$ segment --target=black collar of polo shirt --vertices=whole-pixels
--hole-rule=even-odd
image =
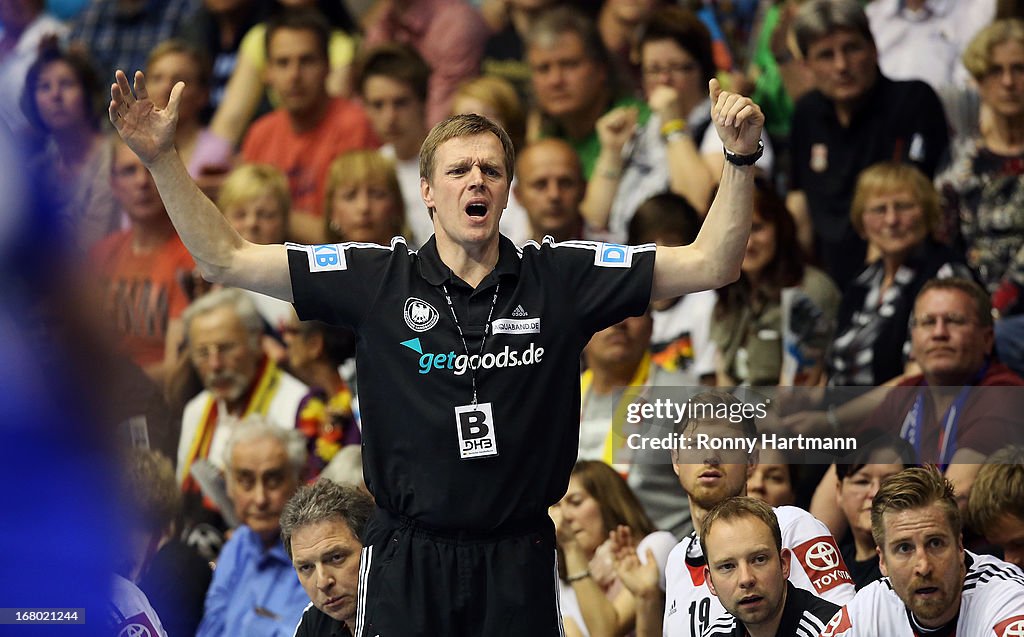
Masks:
[[[464,284],[440,258],[436,244],[436,237],[432,235],[430,239],[418,250],[418,264],[420,273],[424,280],[435,287],[448,282]],[[481,283],[477,288],[478,290],[487,289],[496,278],[509,277],[519,277],[520,259],[519,252],[511,240],[503,235],[499,235],[499,254],[498,261],[494,269]]]
[[[796,588],[787,578],[786,583],[786,599],[779,625],[776,635],[793,635],[797,634],[797,628],[803,615],[804,609],[802,605],[798,603]]]

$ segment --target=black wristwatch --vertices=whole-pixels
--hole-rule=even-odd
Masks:
[[[754,164],[757,160],[761,158],[764,152],[764,141],[759,139],[757,148],[755,152],[750,154],[744,155],[737,154],[723,147],[726,160],[734,165],[743,166],[748,166]]]

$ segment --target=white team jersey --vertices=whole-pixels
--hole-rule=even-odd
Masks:
[[[838,605],[843,605],[853,598],[855,591],[852,579],[838,549],[835,540],[826,526],[806,511],[795,506],[774,507],[782,535],[782,547],[792,550],[791,570],[789,580],[796,586]],[[704,581],[705,560],[696,534],[692,533],[673,549],[666,566],[666,601],[663,629],[664,637],[699,637],[711,621],[727,613],[718,598],[711,593]]]
[[[1024,637],[1024,572],[1015,566],[993,557],[966,552],[968,564],[955,634],[959,637]],[[889,578],[883,578],[861,589],[854,598],[834,616],[822,633],[822,637],[916,637],[904,604],[892,588]]]

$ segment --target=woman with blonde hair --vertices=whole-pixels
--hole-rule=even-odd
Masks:
[[[229,173],[222,184],[216,204],[232,227],[245,239],[256,244],[277,244],[286,242],[289,238],[287,234],[291,197],[286,176],[276,167],[266,164],[242,164]],[[243,290],[256,305],[260,314],[271,328],[277,329],[292,316],[292,306],[285,301],[247,290]],[[278,360],[283,357],[284,349],[276,339],[264,338],[263,345],[268,354]]]
[[[354,150],[342,154],[330,165],[325,190],[324,233],[328,242],[344,242],[348,241],[389,245],[394,236],[408,237],[404,213],[404,204],[393,161],[374,150]]]
[[[560,607],[565,621],[566,635],[575,636],[619,635],[631,632],[635,623],[636,603],[632,593],[619,581],[613,566],[613,543],[608,537],[613,533],[639,540],[636,551],[641,561],[654,560],[658,567],[661,589],[665,586],[665,565],[669,554],[677,542],[671,533],[657,530],[640,503],[623,478],[603,461],[577,461],[572,471],[566,496],[549,511],[555,523],[558,554]]]
[[[452,103],[452,114],[476,113],[487,117],[502,126],[509,135],[517,151],[522,149],[526,133],[526,114],[520,98],[512,84],[498,76],[484,75],[461,84],[454,95]]]
[[[203,126],[202,115],[209,101],[212,68],[209,60],[204,53],[188,42],[178,39],[169,39],[159,43],[150,52],[146,61],[145,72],[147,87],[156,107],[166,108],[173,86],[181,80],[186,84],[179,104],[177,125],[175,131],[175,146],[193,179],[202,177],[205,166],[193,161],[195,148],[210,136],[209,129]]]
[[[287,177],[277,168],[268,164],[243,164],[235,169],[226,177],[216,201],[218,207],[237,232],[247,240],[259,244],[273,244],[287,241],[288,218],[291,203]]]
[[[837,330],[829,360],[830,384],[837,386],[866,386],[882,384],[904,373],[909,344],[908,322],[917,292],[931,277],[970,276],[961,256],[934,238],[940,219],[938,196],[929,179],[913,165],[884,162],[866,168],[858,178],[851,206],[851,221],[854,228],[868,243],[868,253],[879,255],[851,281],[844,293],[837,317]]]
[[[1002,360],[1018,373],[1024,372],[1024,45],[1024,20],[997,20],[979,32],[964,51],[963,63],[976,82],[981,102],[980,131],[979,135],[955,139],[951,146],[949,167],[935,178],[946,211],[947,229],[966,256],[967,262],[991,297],[993,307],[999,317],[995,325],[996,348]]]

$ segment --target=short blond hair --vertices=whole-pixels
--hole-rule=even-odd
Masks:
[[[1010,515],[1024,521],[1024,446],[1008,446],[989,456],[979,471],[971,489],[967,511],[968,521],[974,530],[986,536],[990,534],[1004,515]]]
[[[451,139],[476,136],[488,133],[494,134],[502,145],[507,179],[510,185],[514,176],[515,160],[515,148],[506,131],[498,124],[485,117],[475,114],[463,114],[451,116],[434,126],[428,134],[421,147],[419,165],[420,177],[432,183],[438,148]]]
[[[152,532],[163,532],[172,525],[181,511],[182,503],[180,490],[177,485],[172,464],[169,459],[156,450],[132,448],[127,453],[122,470],[122,495],[125,504],[138,517],[138,521]]]
[[[706,542],[712,528],[717,522],[746,517],[757,519],[764,523],[771,532],[777,551],[781,552],[782,546],[781,529],[776,515],[773,508],[763,501],[756,498],[745,496],[734,496],[726,499],[711,508],[705,516],[702,526],[699,532],[699,540],[704,556],[708,557],[708,550]]]
[[[501,77],[490,75],[483,75],[467,81],[459,86],[452,100],[453,104],[459,97],[469,97],[480,101],[493,107],[502,121],[498,123],[504,127],[517,151],[523,147],[526,133],[526,113],[523,107],[522,101],[513,85]]]
[[[369,183],[383,186],[394,200],[397,213],[394,226],[390,236],[405,235],[405,205],[397,175],[394,161],[384,156],[376,150],[352,150],[341,154],[330,165],[325,187],[324,204],[324,230],[328,242],[338,242],[346,240],[331,225],[332,204],[335,193],[341,188]]]
[[[272,195],[286,219],[291,206],[290,190],[286,176],[278,169],[270,164],[242,164],[230,172],[222,184],[217,201],[217,207],[224,213],[233,208],[268,193]]]
[[[861,237],[865,235],[863,218],[868,198],[882,194],[889,194],[901,191],[909,191],[923,211],[928,234],[933,236],[940,224],[940,207],[939,196],[932,183],[920,170],[911,164],[891,162],[881,162],[872,165],[862,171],[858,177],[851,205],[850,216],[852,225]]]
[[[981,81],[990,70],[992,50],[995,46],[1010,41],[1016,41],[1024,46],[1024,21],[1016,18],[996,20],[978,32],[968,45],[962,56],[962,60],[965,67],[975,80]]]
[[[158,43],[148,54],[145,66],[147,70],[158,60],[166,55],[175,54],[185,55],[191,58],[197,71],[197,78],[200,85],[205,88],[210,85],[212,70],[210,60],[204,52],[187,41],[175,38],[171,38]]]
[[[885,543],[884,514],[924,508],[934,506],[942,510],[946,517],[954,537],[960,537],[962,530],[962,517],[957,503],[953,486],[934,466],[907,468],[884,480],[872,502],[871,511],[872,536],[877,546],[884,551]]]

